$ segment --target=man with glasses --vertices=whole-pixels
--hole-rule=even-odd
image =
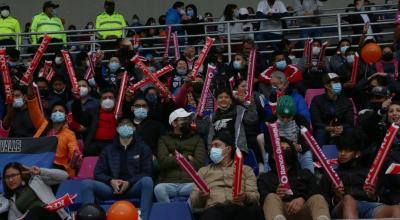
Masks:
[[[188,197],[192,191],[192,180],[179,166],[175,159],[175,151],[177,151],[183,155],[196,170],[203,166],[207,155],[203,140],[197,134],[192,131],[191,124],[193,119],[194,113],[186,112],[183,108],[179,108],[171,113],[169,117],[169,122],[171,126],[171,132],[161,137],[158,143],[157,152],[157,157],[160,168],[160,174],[158,178],[159,184],[156,185],[154,191],[158,202],[170,202],[171,197]]]

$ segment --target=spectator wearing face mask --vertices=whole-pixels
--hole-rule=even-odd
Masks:
[[[81,192],[83,204],[95,203],[96,199],[107,200],[119,200],[136,198],[140,198],[141,219],[148,220],[153,202],[153,181],[151,177],[153,172],[152,161],[152,154],[150,149],[135,133],[135,129],[131,120],[123,117],[118,121],[118,125],[113,128],[117,130],[118,135],[116,140],[104,148],[97,162],[94,172],[94,180],[84,180],[82,184],[82,188]]]
[[[184,54],[183,54],[185,59],[188,64],[189,71],[191,71],[193,69],[196,59],[195,54],[196,56],[196,51],[194,47],[192,46],[187,46],[184,50]]]
[[[166,13],[165,23],[166,25],[181,24],[184,20],[188,20],[191,18],[185,14],[184,3],[180,1],[176,1],[171,8],[170,7]],[[172,27],[172,31],[177,31],[178,33],[178,35],[184,35],[184,28],[180,26],[174,26],[176,27]],[[183,38],[178,38],[181,39]]]
[[[343,40],[340,40],[337,47],[337,51],[336,55],[332,56],[331,57],[329,61],[329,65],[332,72],[334,72],[338,74],[341,74],[341,72],[339,71],[341,64],[342,66],[345,62],[346,64],[346,51],[349,47],[350,49],[351,44],[350,40],[346,39],[341,39]]]
[[[250,32],[247,34],[242,34],[242,37],[241,35],[242,40],[249,39],[254,40],[254,34],[251,32],[255,31],[253,29],[253,23],[249,22],[243,22],[242,25],[242,32]],[[249,16],[249,12],[247,8],[240,8],[239,11],[239,20],[246,20],[250,19]]]
[[[192,190],[192,180],[179,166],[175,159],[175,151],[177,151],[183,155],[196,170],[203,166],[206,158],[206,149],[203,140],[195,133],[191,129],[191,122],[194,118],[194,113],[190,113],[181,108],[171,113],[169,119],[171,130],[169,133],[161,137],[158,143],[157,150],[157,157],[160,167],[160,175],[158,179],[158,183],[155,187],[154,191],[158,202],[170,202],[170,199],[174,197],[188,197]]]
[[[334,73],[328,73],[323,76],[323,81],[325,90],[325,94],[314,97],[312,101],[310,109],[313,128],[314,130],[314,136],[319,146],[333,143],[334,139],[339,136],[344,132],[350,132],[354,125],[354,112],[352,104],[348,98],[341,95],[342,89],[342,84],[340,83],[340,79],[338,75]]]
[[[144,96],[140,93],[135,95],[130,105],[129,111],[125,115],[132,119],[136,132],[137,136],[139,137],[149,146],[155,156],[157,150],[157,144],[160,137],[165,134],[165,128],[161,122],[152,119],[149,114],[149,106],[148,102]]]
[[[188,73],[189,73],[188,69],[188,65],[185,59],[181,59],[177,61],[176,62],[175,71],[174,69],[173,74],[168,80],[169,87],[172,94],[175,95],[178,93],[184,82],[185,76],[186,78]]]
[[[64,31],[64,27],[60,17],[57,16],[56,9],[60,6],[50,1],[48,1],[43,4],[43,12],[38,14],[33,17],[31,28],[31,32],[40,32],[40,34],[35,35],[31,35],[31,39],[33,44],[37,44],[41,42],[45,34],[43,33],[52,32]],[[67,43],[66,34],[64,33],[54,33],[48,35],[52,37],[51,43]],[[49,45],[46,52],[50,53],[59,52],[63,45]]]
[[[390,46],[384,46],[382,50],[382,56],[380,61],[379,61],[375,64],[376,68],[376,71],[382,73],[387,73],[388,75],[396,80],[398,79],[399,75],[399,65],[398,60],[394,57],[393,50]]]
[[[69,77],[68,73],[64,60],[63,56],[61,52],[62,51],[57,51],[54,58],[52,58],[53,64],[52,62],[52,67],[55,72],[55,76],[62,76],[62,77],[67,79]]]
[[[141,35],[143,31],[140,27],[144,26],[143,25],[140,20],[139,16],[136,14],[135,13],[132,17],[132,21],[131,22],[130,27],[137,27],[134,30],[134,34],[132,35],[136,34]],[[127,36],[133,36],[131,35],[127,34],[129,35]]]
[[[10,15],[10,7],[8,4],[4,3],[0,5],[0,34],[17,34],[21,33],[21,29],[19,21],[11,16]],[[16,41],[16,36],[10,35],[8,36],[1,36],[0,39],[0,45],[15,45]],[[22,42],[22,37],[20,37],[19,41],[20,46]]]
[[[27,88],[23,87],[13,86],[13,103],[7,105],[6,114],[1,124],[2,129],[2,136],[9,137],[33,137],[36,132],[35,126],[34,126],[29,113],[27,105]]]
[[[79,91],[80,99],[82,107],[82,110],[85,111],[89,109],[95,109],[101,106],[99,100],[91,95],[92,93],[92,89],[89,84],[87,80],[83,79],[82,79],[78,81]],[[72,100],[68,102],[68,110],[71,110],[71,106],[73,102],[73,100]]]
[[[211,193],[203,192],[195,185],[189,199],[193,209],[204,209],[199,219],[206,220],[233,219],[231,220],[247,219],[258,220],[263,219],[263,213],[258,203],[260,196],[257,189],[257,180],[252,169],[246,165],[243,165],[242,184],[241,193],[237,196],[233,198],[232,187],[234,182],[232,173],[234,172],[233,156],[236,150],[234,138],[229,132],[221,132],[216,134],[212,138],[210,153],[210,158],[212,162],[198,171],[199,176],[203,179],[210,189]]]
[[[204,21],[203,17],[200,15],[198,15],[198,11],[196,6],[194,4],[190,4],[185,7],[187,19],[182,21],[182,24],[192,24],[203,23]],[[204,34],[204,26],[202,25],[192,25],[190,26],[186,26],[184,27],[187,34],[188,35],[199,35]],[[188,37],[188,44],[191,45],[196,45],[205,39],[202,37]]]
[[[234,79],[236,85],[238,81],[243,80],[247,80],[247,68],[248,64],[243,54],[236,54],[231,62],[229,66],[226,77],[230,80]],[[218,76],[218,78],[221,78],[223,76]]]
[[[163,99],[160,94],[157,88],[153,86],[148,86],[143,92],[144,95],[149,107],[149,111],[148,114],[151,119],[161,122],[164,126],[164,127],[168,127],[169,125],[168,121],[168,117],[172,111],[176,109],[174,101],[167,99]]]
[[[141,40],[143,47],[154,47],[152,46],[158,43],[162,43],[162,40],[156,38],[160,35],[160,31],[159,29],[154,27],[155,28],[146,28],[142,33],[143,38],[155,38],[153,39],[145,39]],[[154,26],[156,25],[156,21],[155,18],[151,17],[150,17],[145,24],[145,26]]]
[[[115,107],[116,98],[113,89],[105,89],[101,91],[100,98],[100,108],[82,110],[82,105],[79,94],[75,94],[75,98],[71,106],[74,120],[75,120],[82,125],[87,128],[83,134],[85,146],[84,151],[85,156],[98,156],[103,148],[112,142],[115,136],[117,124],[114,113]]]
[[[49,106],[52,106],[54,103],[59,102],[66,103],[70,100],[72,100],[72,96],[70,92],[67,88],[67,86],[65,78],[62,76],[57,75],[53,77],[51,81],[52,91],[51,90],[48,99]]]
[[[311,63],[307,63],[307,58],[303,57],[299,60],[298,65],[303,74],[303,77],[307,88],[323,88],[322,76],[325,74],[330,72],[330,68],[328,58],[323,53],[322,57],[322,61],[318,62],[319,57],[321,52],[321,48],[322,44],[320,40],[316,39],[314,39],[312,45],[311,59]]]
[[[34,125],[38,132],[37,132],[35,136],[56,136],[58,140],[56,152],[53,166],[58,169],[66,170],[70,177],[75,177],[77,168],[77,163],[71,161],[77,159],[79,160],[81,156],[81,153],[79,149],[77,140],[74,132],[69,129],[67,123],[67,117],[68,111],[64,103],[54,103],[51,108],[51,115],[48,121],[42,113],[41,113],[37,98],[34,96],[32,85],[28,86],[28,108]]]

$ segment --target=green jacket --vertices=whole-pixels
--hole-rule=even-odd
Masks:
[[[157,148],[157,158],[159,162],[160,170],[160,174],[158,180],[159,183],[186,183],[193,182],[191,178],[182,170],[178,164],[175,159],[175,150],[182,154],[191,164],[196,171],[203,166],[204,166],[207,155],[206,149],[203,140],[197,135],[192,134],[187,137],[183,137],[172,133],[162,136],[159,140]],[[194,159],[191,161],[187,158],[190,154]]]
[[[43,34],[34,35],[30,36],[32,37],[32,42],[33,44],[37,44],[39,39],[44,36],[46,32],[64,31],[64,27],[60,18],[58,17],[49,17],[44,13],[43,12],[33,17],[31,28],[31,32],[43,32]],[[61,40],[65,43],[67,42],[65,33],[61,33],[57,34],[48,34],[53,38],[55,38]]]
[[[10,16],[9,16],[5,18],[0,18],[0,34],[9,34],[20,33],[20,31],[21,33],[20,24],[17,19],[14,18]],[[8,39],[12,38],[10,39],[16,40],[16,37],[14,36],[0,36],[0,40]],[[21,35],[19,39],[19,44],[21,44],[22,40],[22,39]]]
[[[103,12],[96,17],[96,29],[117,28],[122,28],[127,26],[127,25],[124,18],[121,14],[115,12],[111,15],[110,15],[105,12]],[[115,30],[111,31],[99,31],[97,36],[101,39],[107,39],[107,37],[111,36],[115,36],[119,38],[123,37],[122,34],[122,30]]]

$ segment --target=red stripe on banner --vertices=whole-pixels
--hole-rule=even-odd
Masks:
[[[178,164],[184,171],[186,173],[190,176],[193,181],[198,187],[201,191],[209,193],[210,191],[210,190],[206,183],[198,174],[184,156],[177,151],[175,151],[175,158]]]
[[[160,80],[146,67],[139,57],[137,55],[131,59],[132,62],[136,64],[138,68],[142,70],[150,79],[156,86],[160,91],[163,97],[170,97],[170,93],[168,89],[164,84],[162,84]]]
[[[34,81],[32,85],[33,87],[33,91],[37,99],[39,106],[41,112],[44,117],[44,113],[43,104],[41,98],[40,92],[38,87],[36,83]]]
[[[232,193],[233,197],[237,197],[241,192],[242,184],[243,161],[244,159],[240,149],[236,148],[235,154],[234,157],[234,174],[233,179],[234,181],[232,187]]]
[[[324,62],[325,52],[328,45],[328,42],[324,42],[322,45],[320,53],[318,57],[317,67],[319,67],[322,62]]]
[[[45,35],[31,63],[27,70],[21,79],[21,83],[25,85],[28,85],[29,81],[37,67],[50,42],[52,38],[48,35]]]
[[[143,79],[135,84],[129,87],[130,92],[134,93],[135,92],[142,87],[152,82],[150,78],[148,77],[144,79]],[[156,72],[155,74],[154,72],[155,77],[158,78],[173,70],[174,69],[171,65],[167,65],[169,66],[164,67]]]
[[[253,96],[254,77],[255,64],[256,60],[256,50],[254,49],[252,49],[250,53],[249,60],[247,78],[247,94],[245,98],[245,101],[251,102],[250,101]]]
[[[369,185],[373,185],[376,183],[377,177],[382,167],[388,153],[391,147],[395,137],[399,128],[396,124],[392,124],[389,128],[386,134],[379,150],[375,158],[367,177],[364,184],[364,188],[365,188]]]
[[[39,77],[46,77],[46,76],[48,73],[51,67],[52,63],[52,61],[45,60],[45,62],[44,66],[39,72],[38,78]]]
[[[123,101],[125,96],[125,93],[127,85],[128,79],[128,74],[126,70],[123,74],[119,88],[117,104],[115,111],[115,119],[118,119],[118,117],[120,114],[122,110]]]
[[[167,59],[168,59],[169,55],[169,50],[170,46],[171,34],[172,28],[173,27],[169,26],[167,28],[166,34],[165,45],[164,58]]]
[[[79,93],[79,88],[76,77],[72,62],[72,61],[68,52],[69,51],[63,50],[61,50],[64,60],[65,66],[66,64],[68,74],[70,79],[71,85],[74,91],[75,92]]]
[[[328,162],[327,158],[321,150],[316,141],[307,128],[303,127],[301,129],[301,133],[303,137],[306,141],[312,151],[317,158],[317,159],[328,176],[335,186],[336,187],[343,186],[343,184],[339,177]]]
[[[270,137],[271,143],[273,147],[273,151],[275,159],[276,168],[280,183],[281,184],[283,185],[283,188],[287,189],[287,190],[286,194],[290,195],[294,195],[290,187],[289,180],[287,174],[286,165],[284,159],[283,152],[281,146],[277,124],[278,123],[270,123],[266,123]]]
[[[74,199],[78,196],[75,194],[71,196],[68,193],[56,200],[43,206],[43,208],[49,211],[54,212],[58,211],[58,210],[68,206],[72,204],[73,204],[73,199]]]
[[[198,58],[195,63],[193,68],[190,74],[189,73],[189,78],[193,81],[194,81],[198,73],[201,66],[204,62],[205,59],[208,54],[209,50],[210,50],[212,45],[215,40],[215,39],[208,37],[207,36],[206,42]]]
[[[312,52],[312,45],[313,39],[307,39],[305,42],[305,44],[303,56],[304,57],[306,58],[306,62],[309,66],[311,64]]]
[[[214,76],[214,72],[216,68],[217,67],[211,66],[213,65],[208,65],[207,74],[204,83],[199,101],[197,107],[196,111],[196,115],[201,116],[203,115],[204,110],[206,106],[206,100],[210,91],[211,82]]]
[[[358,70],[359,66],[359,54],[356,52],[354,56],[354,61],[352,67],[351,77],[350,82],[352,83],[356,83],[357,79]]]
[[[6,48],[1,48],[0,51],[0,69],[2,73],[2,77],[4,88],[5,98],[6,98],[5,102],[6,104],[10,104],[13,103],[13,99],[12,82],[10,77],[10,73],[8,67],[6,55]]]
[[[50,70],[47,76],[46,75],[46,79],[49,83],[50,82],[55,74],[55,72],[53,68],[50,68]]]
[[[94,77],[95,71],[96,54],[95,52],[89,52],[88,54],[88,58],[89,66],[85,74],[85,80],[88,80]]]
[[[174,46],[175,56],[175,60],[179,60],[180,59],[179,44],[177,33],[178,32],[173,32],[172,34]]]

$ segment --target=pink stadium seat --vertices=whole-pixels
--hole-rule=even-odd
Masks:
[[[312,101],[312,100],[314,97],[325,93],[325,91],[322,87],[322,89],[308,89],[306,90],[305,99],[306,103],[308,107],[309,109]]]
[[[78,174],[76,178],[77,179],[93,179],[94,177],[94,171],[97,161],[99,157],[84,157]]]

